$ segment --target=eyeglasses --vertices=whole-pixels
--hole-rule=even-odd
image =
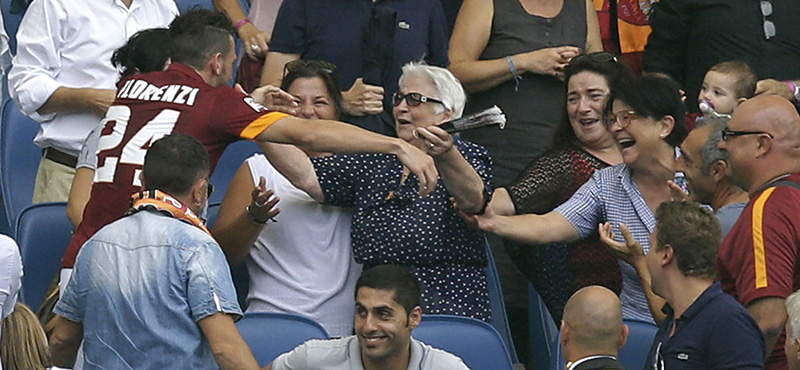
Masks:
[[[639,116],[635,111],[631,110],[623,111],[611,114],[605,118],[605,123],[608,128],[615,122],[619,124],[622,129],[626,129],[630,124],[632,120],[638,118]]]
[[[726,129],[722,131],[722,138],[721,136],[722,141],[727,141],[733,137],[749,135],[767,135],[770,139],[774,139],[773,135],[767,132],[761,131],[740,131]]]
[[[284,66],[284,70],[283,77],[290,73],[301,73],[307,71],[321,71],[328,74],[333,74],[336,70],[336,66],[332,63],[320,60],[309,60],[299,59],[288,62]]]
[[[406,104],[409,106],[418,106],[423,103],[429,102],[441,104],[444,106],[446,106],[443,101],[428,97],[423,95],[419,93],[413,92],[405,94],[398,92],[393,94],[392,103],[393,101],[393,106],[399,105],[401,101],[405,100]]]
[[[603,51],[599,52],[595,52],[586,54],[582,54],[576,57],[571,59],[570,64],[575,63],[580,63],[585,60],[588,60],[595,63],[599,63],[618,62],[617,57],[613,54]]]
[[[209,197],[213,194],[215,187],[214,189],[214,185],[209,182],[207,182],[207,197]],[[209,179],[205,180],[208,181],[208,180]]]
[[[773,13],[772,3],[768,0],[760,0],[760,7],[762,15],[763,25],[764,34],[766,39],[768,40],[776,35],[776,29],[775,25],[772,21],[765,19]]]

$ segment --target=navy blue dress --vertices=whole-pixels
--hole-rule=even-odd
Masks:
[[[483,233],[470,228],[459,218],[449,200],[451,196],[440,179],[434,192],[423,198],[418,195],[418,179],[412,173],[404,184],[400,185],[403,165],[395,156],[383,154],[362,154],[358,155],[337,155],[312,159],[327,204],[354,208],[351,235],[355,261],[364,265],[364,269],[381,264],[396,264],[406,266],[417,275],[423,290],[423,309],[425,313],[459,315],[490,321],[490,306],[484,269],[487,263]],[[484,181],[487,189],[491,189],[491,160],[486,150],[472,143],[456,140],[455,145]]]

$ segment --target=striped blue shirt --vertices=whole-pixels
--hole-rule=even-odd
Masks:
[[[642,246],[646,254],[650,248],[649,236],[655,228],[656,220],[637,187],[632,181],[630,168],[624,164],[619,164],[595,172],[589,181],[584,184],[570,199],[554,210],[565,216],[582,237],[585,238],[597,232],[598,225],[603,222],[611,222],[616,240],[624,243],[624,238],[618,228],[619,223],[626,224],[632,235]],[[624,318],[643,320],[649,322],[654,322],[638,275],[632,266],[626,262],[619,260],[623,278],[623,288],[620,296]]]

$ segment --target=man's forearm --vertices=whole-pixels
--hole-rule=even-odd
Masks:
[[[785,305],[785,299],[777,297],[764,297],[756,300],[747,305],[747,309],[758,325],[764,336],[767,349],[767,356],[771,353],[780,336],[783,331],[787,318],[787,313]]]
[[[49,348],[54,366],[65,368],[73,368],[83,335],[83,328],[81,324],[69,320],[57,315],[54,331],[49,340]]]
[[[64,112],[83,112],[90,111],[96,113],[100,118],[104,116],[107,109],[114,101],[116,94],[116,90],[106,89],[77,88],[59,87],[37,111],[40,114],[44,114]]]

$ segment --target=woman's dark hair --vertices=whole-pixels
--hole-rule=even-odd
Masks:
[[[564,74],[566,83],[564,95],[566,96],[569,80],[575,75],[582,72],[591,72],[603,76],[609,88],[620,83],[622,81],[628,81],[635,78],[633,71],[625,64],[619,61],[617,57],[610,53],[606,52],[594,52],[596,53],[583,54],[572,59],[568,65],[564,68]],[[560,124],[554,137],[552,147],[556,148],[568,144],[577,139],[573,129],[570,124],[568,114],[565,106]]]
[[[133,35],[125,45],[114,51],[111,60],[112,64],[117,68],[121,70],[121,76],[120,80],[133,74],[138,73],[144,73],[163,70],[169,58],[169,36],[168,29],[164,28],[155,28],[140,31]]]
[[[685,107],[678,84],[667,75],[656,73],[648,73],[629,82],[620,84],[612,87],[612,93],[607,102],[605,112],[608,117],[612,112],[612,105],[614,101],[619,101],[627,105],[639,115],[656,120],[669,116],[673,117],[674,123],[672,131],[664,138],[665,142],[674,147],[680,144],[688,133],[685,116]]]
[[[328,62],[315,60],[296,60],[287,63],[284,68],[284,76],[282,80],[280,88],[286,92],[297,78],[320,78],[324,84],[332,101],[336,117],[339,118],[342,112],[343,97],[333,74],[336,68],[334,64]]]

